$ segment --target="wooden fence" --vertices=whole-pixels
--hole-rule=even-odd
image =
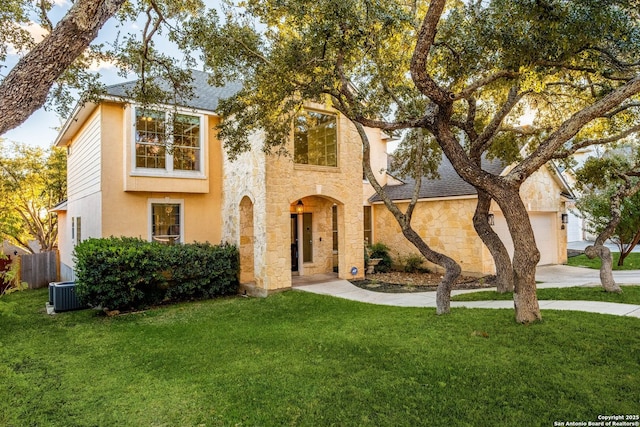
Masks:
[[[45,287],[50,283],[58,280],[57,261],[57,251],[52,251],[29,255],[24,255],[20,256],[21,266],[20,280],[28,283],[30,289],[35,289]]]

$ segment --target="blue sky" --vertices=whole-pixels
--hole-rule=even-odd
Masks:
[[[10,141],[15,141],[45,148],[52,145],[58,133],[58,129],[63,125],[63,121],[52,111],[47,111],[40,109],[20,126],[4,134],[0,137]],[[120,83],[126,80],[119,76],[115,67],[110,64],[96,64],[96,71],[100,74],[102,83],[107,85]],[[95,42],[103,42],[107,43],[113,40],[117,32],[115,19],[111,19],[101,29]],[[54,0],[55,5],[51,12],[50,17],[54,23],[64,15],[70,6],[69,0]],[[19,61],[19,54],[14,52],[8,55],[6,60],[1,65],[0,72],[3,76]],[[129,23],[120,31],[139,32],[139,26],[135,23]],[[217,7],[219,2],[215,0],[204,0],[208,7]],[[39,34],[38,28],[34,25],[32,33]],[[167,42],[167,50],[171,48]]]

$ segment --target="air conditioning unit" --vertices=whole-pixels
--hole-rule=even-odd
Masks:
[[[49,303],[52,305],[55,312],[75,310],[84,308],[80,303],[75,292],[75,282],[51,282],[49,285]]]

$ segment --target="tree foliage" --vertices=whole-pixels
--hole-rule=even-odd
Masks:
[[[66,154],[63,149],[53,148],[47,150],[31,147],[24,144],[8,144],[0,140],[0,236],[33,253],[33,250],[29,244],[29,240],[36,240],[42,251],[52,250],[56,242],[58,229],[57,216],[48,210],[66,198]]]
[[[625,258],[640,241],[640,147],[637,143],[624,146],[620,149],[607,152],[605,156],[589,158],[576,174],[579,187],[583,193],[575,205],[585,220],[587,230],[598,236],[598,240],[611,239],[618,247],[621,254],[617,265],[623,265]],[[607,235],[601,238],[604,232]]]
[[[161,103],[191,96],[189,74],[184,68],[194,67],[194,60],[185,41],[182,23],[205,9],[201,0],[136,0],[129,2],[122,0],[79,0],[65,6],[49,1],[12,0],[0,3],[0,61],[5,68],[9,53],[19,54],[18,62],[0,80],[0,135],[19,125],[40,107],[54,109],[62,116],[68,115],[79,92],[83,101],[97,99],[105,90],[99,79],[99,74],[91,70],[105,62],[117,67],[123,77],[133,73],[140,77],[140,83],[130,92],[132,97],[144,103]],[[117,22],[117,37],[105,43],[94,43],[99,31],[110,18]],[[158,45],[159,38],[174,46],[175,56],[166,54]],[[57,22],[53,17],[58,15],[61,7],[69,7]],[[171,82],[170,87],[159,87],[159,79]],[[139,24],[142,28],[139,32],[130,30]]]
[[[551,159],[563,159],[581,147],[611,142],[638,132],[640,71],[640,23],[636,1],[579,0],[477,1],[384,2],[361,0],[246,0],[240,13],[228,14],[221,25],[204,15],[186,26],[202,49],[205,63],[216,75],[243,80],[244,89],[221,105],[220,113],[234,119],[223,122],[220,134],[233,154],[248,149],[247,137],[257,129],[265,130],[265,151],[281,150],[290,130],[291,119],[308,99],[328,103],[357,123],[391,132],[420,127],[431,133],[462,178],[496,201],[505,215],[515,246],[513,265],[517,321],[529,322],[540,318],[535,292],[535,266],[539,257],[525,205],[520,200],[519,189],[524,181]],[[485,155],[517,163],[506,176],[491,175],[482,169],[480,159]],[[518,119],[531,108],[536,113],[532,125],[522,126]],[[207,44],[199,42],[206,33]]]

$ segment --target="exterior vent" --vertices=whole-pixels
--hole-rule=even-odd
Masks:
[[[75,292],[75,282],[51,282],[49,285],[49,295],[50,303],[53,307],[54,311],[57,312],[81,309],[84,308],[80,303]]]

